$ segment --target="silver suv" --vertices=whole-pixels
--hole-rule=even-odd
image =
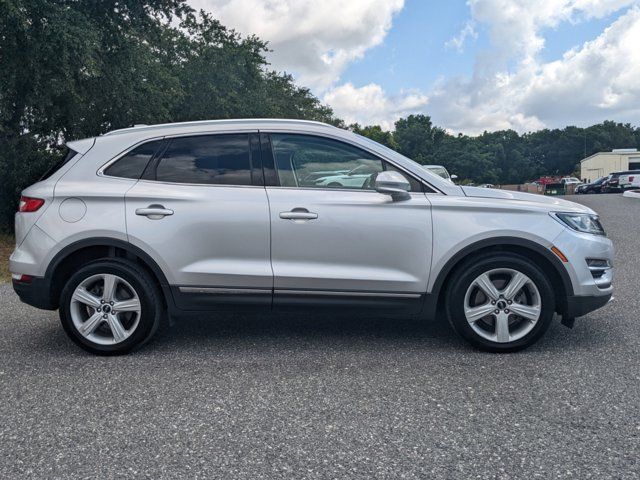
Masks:
[[[165,314],[246,307],[265,311],[298,308],[344,312],[370,310],[379,314],[434,318],[440,306],[457,332],[475,346],[489,351],[514,351],[532,344],[546,331],[556,311],[570,327],[576,318],[602,306],[611,298],[613,248],[593,210],[577,204],[543,196],[454,185],[396,152],[345,130],[316,122],[253,119],[138,126],[68,143],[69,154],[57,168],[23,192],[16,218],[16,248],[9,261],[15,290],[24,302],[42,309],[58,309],[64,330],[82,349],[101,354],[126,353],[149,340]]]

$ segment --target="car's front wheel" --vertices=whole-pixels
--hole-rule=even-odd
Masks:
[[[550,325],[555,308],[555,301],[553,291],[549,281],[542,270],[530,260],[519,255],[507,253],[489,255],[466,263],[453,274],[447,296],[447,315],[454,329],[464,338],[475,346],[484,350],[496,352],[507,352],[516,351],[528,347],[540,338]]]
[[[134,263],[123,259],[106,259],[93,262],[80,269],[69,278],[62,291],[60,302],[60,317],[64,330],[73,341],[84,349],[93,353],[105,355],[114,355],[127,353],[145,343],[153,334],[159,325],[162,312],[162,304],[159,291],[149,274]]]

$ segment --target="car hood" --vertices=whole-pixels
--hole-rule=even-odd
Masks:
[[[465,195],[469,197],[497,199],[508,201],[527,202],[533,209],[544,209],[550,211],[558,211],[588,213],[595,213],[593,210],[583,205],[556,197],[505,190],[463,186],[462,189]]]

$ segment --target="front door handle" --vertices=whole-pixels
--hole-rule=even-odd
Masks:
[[[294,220],[312,220],[319,218],[317,213],[310,212],[305,208],[295,208],[288,212],[282,212],[278,215],[281,219]]]
[[[163,205],[150,205],[145,208],[139,208],[135,210],[136,215],[149,217],[147,218],[151,219],[160,219],[174,214],[174,210],[164,208]]]

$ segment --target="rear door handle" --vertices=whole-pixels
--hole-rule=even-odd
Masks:
[[[306,208],[295,208],[288,212],[282,212],[278,215],[281,219],[294,220],[312,220],[318,218],[318,214],[313,212],[309,212]]]
[[[146,208],[139,208],[135,210],[136,215],[145,216],[151,219],[160,219],[174,214],[174,210],[164,208],[164,206],[160,205],[150,205]]]

